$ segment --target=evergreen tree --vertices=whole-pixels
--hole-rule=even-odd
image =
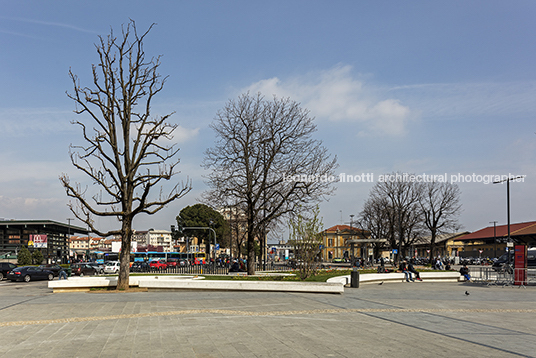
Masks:
[[[21,250],[19,252],[17,257],[18,263],[18,265],[25,266],[23,265],[28,265],[32,264],[32,256],[29,251],[25,246],[22,246]]]
[[[32,254],[32,259],[34,264],[40,265],[43,261],[44,258],[43,255],[40,250],[34,250],[34,251]]]

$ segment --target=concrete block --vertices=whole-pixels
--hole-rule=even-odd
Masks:
[[[340,283],[314,282],[292,282],[270,281],[210,280],[168,280],[161,277],[157,280],[153,279],[143,279],[139,281],[139,287],[145,287],[151,290],[180,290],[184,289],[191,290],[220,290],[233,291],[237,290],[242,291],[268,291],[291,292],[331,293],[344,293],[344,286]]]

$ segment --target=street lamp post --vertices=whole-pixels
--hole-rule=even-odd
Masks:
[[[351,249],[351,257],[352,265],[355,265],[355,245],[353,242],[353,220],[354,214],[351,214],[350,217],[350,231]]]
[[[501,180],[492,182],[494,183],[492,184],[497,184],[505,182],[507,183],[507,224],[508,230],[507,241],[507,245],[511,245],[512,243],[511,237],[510,234],[511,233],[510,228],[510,184],[509,186],[510,181],[520,179],[525,177],[523,176],[511,177],[509,176],[508,178]],[[511,255],[510,254],[511,250],[509,246],[508,248],[508,262],[510,265],[510,259]]]
[[[67,240],[70,240],[70,235],[71,235],[70,231],[71,227],[71,221],[75,219],[72,218],[68,218],[66,219],[68,222],[68,237],[66,241],[68,242],[67,246],[67,250],[69,250],[69,247],[70,241]],[[60,259],[60,261],[61,259],[63,264],[63,260],[61,256]]]

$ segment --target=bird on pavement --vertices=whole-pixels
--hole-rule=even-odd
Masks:
[[[465,295],[467,295],[467,296],[471,294],[467,291],[465,291]]]
[[[381,285],[384,283],[384,282],[383,281],[378,284]]]

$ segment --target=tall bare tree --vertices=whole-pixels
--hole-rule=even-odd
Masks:
[[[435,255],[436,239],[438,234],[444,233],[457,230],[459,226],[457,218],[461,211],[461,205],[459,201],[460,197],[460,192],[459,188],[456,184],[445,182],[438,182],[434,181],[432,182],[423,183],[423,187],[422,194],[420,198],[420,204],[422,212],[424,224],[431,234],[430,249],[430,261]]]
[[[370,231],[388,235],[388,240],[392,249],[397,249],[398,253],[397,258],[400,258],[418,238],[422,233],[422,213],[420,205],[420,200],[422,191],[422,187],[421,183],[409,180],[410,175],[398,173],[394,173],[383,176],[388,180],[380,181],[372,188],[368,199],[361,215],[362,219],[365,216],[370,227],[362,227]]]
[[[247,251],[248,274],[255,274],[255,257],[254,240],[263,238],[268,227],[296,209],[300,206],[305,209],[313,207],[315,203],[333,192],[334,171],[337,166],[336,158],[331,156],[321,142],[311,137],[316,131],[316,127],[307,110],[301,108],[299,104],[289,99],[280,99],[266,100],[261,94],[253,95],[246,93],[235,100],[231,100],[218,112],[212,125],[218,139],[215,146],[206,151],[204,166],[212,171],[207,178],[210,189],[205,196],[205,200],[220,202],[221,207],[226,202],[234,202],[246,209],[247,225]]]
[[[371,198],[366,199],[357,221],[357,225],[360,229],[370,233],[370,239],[377,240],[385,239],[390,240],[389,247],[396,247],[396,243],[393,241],[395,236],[393,235],[394,229],[394,223],[391,219],[392,210],[390,210],[389,204],[385,198]],[[378,257],[381,250],[384,248],[385,244],[381,242],[373,242],[374,257]]]
[[[146,59],[143,42],[153,25],[141,35],[136,31],[135,22],[131,20],[126,26],[122,26],[121,36],[116,37],[112,30],[109,36],[100,38],[95,46],[99,57],[99,63],[92,66],[93,87],[82,87],[77,76],[69,71],[75,91],[67,96],[76,102],[75,113],[86,116],[72,122],[81,128],[85,145],[70,146],[70,155],[73,166],[86,174],[99,191],[95,191],[78,183],[72,183],[67,174],[62,174],[60,178],[68,196],[75,199],[69,206],[74,215],[89,226],[92,231],[102,236],[122,235],[118,289],[128,289],[129,275],[129,254],[131,250],[132,226],[134,217],[140,213],[154,214],[170,203],[186,194],[190,189],[190,182],[173,184],[169,191],[164,191],[162,184],[174,178],[179,160],[176,156],[179,149],[172,144],[168,145],[177,126],[169,122],[170,114],[162,116],[153,115],[151,108],[152,100],[163,88],[166,78],[159,75],[160,57]],[[95,226],[94,216],[118,218],[121,228],[103,231]],[[149,195],[155,187],[160,189],[155,198]]]

